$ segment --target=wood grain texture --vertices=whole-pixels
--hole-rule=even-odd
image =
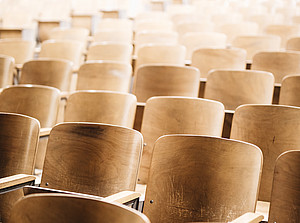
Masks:
[[[273,91],[274,87],[274,77],[272,73],[260,71],[238,70],[215,70],[210,72],[207,78],[205,89],[204,98],[210,99],[222,102],[227,110],[235,110],[239,105],[246,104],[272,104]]]
[[[300,91],[300,75],[289,75],[285,77],[284,77],[281,84],[279,99],[279,104],[283,105],[287,105],[296,106],[300,107],[300,99],[299,95]]]
[[[130,64],[121,62],[105,61],[89,61],[82,65],[79,70],[78,73],[77,86],[77,90],[106,90],[124,92],[129,92],[131,82],[132,72],[132,68]]]
[[[251,68],[253,70],[258,70],[270,72],[274,75],[275,79],[275,83],[281,83],[283,78],[287,75],[300,73],[300,52],[290,51],[284,52],[276,51],[273,51],[269,52],[260,52],[254,55]]]
[[[206,77],[210,70],[215,69],[245,69],[246,67],[246,52],[244,49],[234,48],[229,49],[213,48],[201,48],[203,49],[198,49],[193,52],[192,57],[192,61],[191,66],[193,66],[199,69],[200,71],[201,77],[207,78]]]
[[[258,199],[262,201],[270,201],[275,162],[278,156],[282,153],[288,150],[300,149],[300,140],[299,136],[300,132],[300,108],[287,106],[273,105],[245,105],[240,107],[235,111],[230,138],[244,141],[255,144],[262,150],[264,159],[259,197]]]
[[[33,181],[37,178],[36,177],[32,175],[22,174],[17,174],[15,175],[14,175],[6,177],[0,179],[0,189],[2,189],[15,186],[21,184],[27,183],[28,182]]]
[[[13,57],[5,55],[0,54],[0,88],[3,88],[13,84],[13,76],[15,61]]]
[[[53,29],[52,29],[49,34],[50,39],[57,40],[71,40],[80,41],[84,43],[85,44],[87,43],[87,39],[89,35],[89,30],[85,28],[71,27],[73,28],[62,28],[58,27]]]
[[[126,222],[139,223],[150,223],[149,219],[141,213],[130,208],[113,203],[102,201],[98,199],[87,198],[83,196],[62,194],[36,194],[32,195],[29,195],[20,200],[13,209],[12,216],[9,222],[11,223],[24,222],[22,223],[37,222],[49,223],[52,222],[85,222],[90,223],[95,222],[128,223]]]
[[[200,75],[198,69],[191,67],[176,66],[164,65],[145,65],[140,67],[137,71],[134,81],[133,92],[137,97],[138,102],[144,102],[151,97],[156,96],[182,96],[197,97],[199,89]]]
[[[269,218],[269,222],[286,222],[295,223],[300,222],[300,150],[295,151],[288,151],[284,153],[279,156],[276,162],[274,174],[271,200]]]
[[[134,191],[137,180],[137,174],[139,166],[143,141],[140,133],[134,130],[123,127],[110,125],[91,123],[64,123],[55,126],[51,132],[49,139],[41,184],[42,187],[64,190],[101,196],[107,196],[121,191],[128,190]]]
[[[34,59],[36,60],[31,60],[23,64],[23,66],[20,80],[19,84],[31,84],[44,85],[54,87],[62,91],[70,91],[70,86],[72,70],[72,64],[70,61],[61,59]]]
[[[131,128],[133,127],[136,109],[136,98],[133,94],[116,92],[102,91],[79,91],[70,95],[67,102],[64,121],[67,122],[94,122],[110,124],[119,125]]]
[[[219,222],[230,221],[238,217],[246,212],[253,212],[255,208],[259,183],[262,161],[262,154],[259,148],[250,144],[238,141],[206,136],[192,135],[168,135],[159,138],[154,147],[154,149],[145,200],[144,213],[148,216],[152,223],[159,222],[168,222],[173,223],[199,221]]]
[[[221,136],[222,132],[224,117],[224,106],[219,102],[204,99],[183,97],[153,97],[147,101],[144,113],[142,124],[141,132],[144,136],[145,142],[139,176],[140,183],[145,184],[148,180],[148,173],[150,166],[154,143],[160,136],[168,134],[195,134],[204,135]]]

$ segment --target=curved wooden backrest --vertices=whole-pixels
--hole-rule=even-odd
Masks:
[[[133,33],[131,30],[122,30],[108,29],[106,30],[100,30],[93,35],[93,38],[95,42],[113,42],[130,44],[132,43]]]
[[[16,39],[3,39],[1,40],[0,41],[0,54],[2,54],[10,56],[14,58],[16,64],[22,64],[27,61],[33,58],[34,52],[35,42],[33,41],[28,41]]]
[[[272,191],[270,207],[269,218],[269,222],[294,222],[292,223],[300,222],[300,214],[299,216],[300,208],[300,151],[299,149],[296,151],[288,151],[284,153],[279,156],[276,162],[274,174]]]
[[[132,52],[133,48],[131,44],[127,43],[122,43],[106,42],[104,43],[95,43],[90,46],[87,53],[87,60],[104,60],[120,62],[127,63],[131,63],[132,56]]]
[[[284,22],[284,16],[281,14],[280,13],[260,12],[261,13],[250,14],[248,19],[249,21],[257,23],[259,26],[259,33],[263,34],[265,27],[271,24],[283,24]],[[249,10],[249,7],[248,6],[247,9],[247,10],[251,12],[253,11]]]
[[[280,50],[280,42],[281,40],[279,36],[271,35],[252,35],[250,36],[237,36],[232,42],[232,46],[235,47],[245,49],[247,52],[247,60],[252,60],[253,56],[260,51],[268,51],[274,50],[272,51]]]
[[[300,75],[289,75],[285,77],[284,77],[281,84],[280,95],[279,100],[279,104],[283,105],[287,105],[296,106],[300,107],[300,100],[299,96],[300,88]]]
[[[270,201],[275,162],[278,156],[282,153],[288,150],[299,149],[300,147],[300,108],[287,106],[273,105],[244,105],[236,109],[233,119],[230,138],[252,143],[260,147],[263,153],[264,159],[260,191],[258,199],[262,201]]]
[[[149,168],[150,166],[154,142],[161,136],[168,134],[195,134],[204,135],[221,136],[222,132],[224,117],[224,106],[219,102],[199,98],[177,97],[154,97],[149,99],[146,103],[142,124],[141,131],[144,137],[146,145],[144,147],[140,172],[139,177],[141,183],[146,183],[147,181]]]
[[[13,86],[3,89],[0,95],[0,112],[6,112],[17,113],[27,115],[36,118],[41,124],[41,128],[52,127],[56,122],[57,114],[59,105],[60,95],[60,91],[57,89],[52,87],[37,85],[16,85],[18,86]]]
[[[136,105],[137,101],[135,96],[133,94],[117,92],[103,91],[79,91],[70,95],[67,102],[65,113],[65,117],[64,121],[69,122],[94,122],[111,124],[124,126],[132,129],[134,121],[136,109]]]
[[[200,71],[201,77],[207,77],[208,73],[213,69],[245,69],[246,67],[246,52],[244,49],[234,48],[229,49],[211,48],[201,48],[203,49],[198,49],[193,52],[191,65],[199,69]]]
[[[64,190],[101,196],[107,196],[121,191],[128,190],[134,191],[137,181],[137,175],[143,143],[142,135],[138,131],[123,127],[103,124],[89,123],[62,123],[54,127],[50,133],[42,177],[41,186],[56,189]]]
[[[272,104],[272,100],[274,87],[274,78],[272,74],[268,72],[260,71],[238,70],[215,70],[210,72],[207,78],[204,94],[204,98],[210,99],[222,102],[227,110],[235,110],[239,105],[246,104]]]
[[[138,102],[144,102],[151,97],[156,96],[183,96],[196,97],[198,96],[200,77],[198,69],[191,67],[176,66],[166,65],[145,65],[140,67],[137,71],[134,81],[133,92],[137,97]]]
[[[54,87],[62,91],[70,91],[70,86],[72,70],[72,64],[70,61],[61,59],[35,59],[37,60],[32,60],[25,63],[22,68],[22,73],[20,79],[20,84],[31,84],[44,85]]]
[[[4,55],[0,55],[0,87],[2,88],[13,84],[13,76],[15,61],[13,57]]]
[[[275,78],[275,83],[281,83],[282,79],[287,75],[292,74],[299,74],[300,72],[300,52],[291,51],[283,52],[278,51],[275,51],[271,52],[260,52],[254,55],[251,68],[253,70],[258,70],[272,72]]]
[[[300,51],[300,37],[291,37],[293,38],[289,38],[287,41],[286,46],[286,50]]]
[[[177,24],[176,29],[179,34],[181,40],[183,36],[188,33],[201,32],[213,32],[214,30],[214,23],[210,21],[201,21],[197,20],[199,21],[187,21]]]
[[[96,29],[96,31],[109,30],[107,29],[113,30],[111,29],[118,30],[128,30],[132,31],[133,27],[133,23],[132,21],[128,19],[110,18],[104,18],[106,19],[101,19],[98,23]]]
[[[80,41],[85,43],[86,42],[89,35],[89,30],[85,28],[76,28],[72,27],[74,28],[53,28],[49,34],[50,39],[59,40],[71,40]]]
[[[137,21],[135,24],[134,27],[136,33],[144,31],[173,31],[173,22],[168,19],[148,19],[146,20]]]
[[[24,222],[22,223],[37,222],[49,223],[56,222],[75,222],[84,222],[91,223],[95,222],[104,223],[108,222],[113,223],[126,223],[130,222],[135,223],[150,223],[149,219],[143,214],[133,209],[114,203],[105,202],[95,198],[90,198],[82,196],[65,194],[35,194],[31,195],[27,195],[18,202],[13,209],[11,218],[9,222],[12,223]]]
[[[144,209],[144,213],[148,216],[152,223],[159,222],[177,223],[182,222],[227,222],[232,220],[249,211],[253,212],[256,204],[262,163],[262,154],[259,148],[254,145],[239,141],[225,139],[206,136],[192,135],[168,135],[160,138],[155,143],[146,194]]]
[[[82,65],[79,69],[78,73],[77,86],[76,90],[106,90],[124,92],[129,92],[131,82],[132,72],[132,68],[130,64],[120,62],[106,61],[89,61]]]

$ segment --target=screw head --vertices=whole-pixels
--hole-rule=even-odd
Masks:
[[[44,184],[47,186],[50,184],[47,182]]]
[[[153,204],[155,202],[152,200],[150,200],[150,203]]]

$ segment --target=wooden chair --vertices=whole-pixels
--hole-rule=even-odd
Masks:
[[[15,61],[13,57],[5,55],[0,55],[0,88],[6,87],[13,84],[14,71],[14,67]]]
[[[57,28],[59,28],[63,22],[59,20],[40,20],[40,19],[36,22],[38,22],[38,41],[41,42],[46,41],[44,40],[49,40],[50,38],[49,36],[52,29]]]
[[[260,201],[270,201],[271,195],[272,184],[274,173],[275,161],[280,154],[288,150],[300,149],[300,140],[299,136],[300,130],[300,108],[287,106],[273,105],[243,105],[236,109],[233,119],[233,121],[230,138],[247,142],[252,143],[260,147],[263,153],[264,160],[263,164],[261,184],[258,199]]]
[[[150,20],[145,20],[139,21],[135,23],[134,30],[136,33],[146,31],[173,31],[173,25],[172,21],[168,20],[169,19],[164,20],[158,19],[160,20],[152,19],[148,19]]]
[[[272,104],[273,91],[274,87],[274,77],[271,73],[262,71],[236,70],[215,70],[210,72],[207,78],[204,94],[204,98],[210,99],[222,102],[227,110],[235,110],[239,105],[246,104]]]
[[[201,77],[202,77],[206,78],[209,72],[213,69],[245,69],[246,67],[246,52],[244,49],[236,48],[227,49],[215,48],[203,48],[195,50],[194,51],[192,55],[192,59],[191,66],[198,68],[200,71]]]
[[[19,83],[21,84],[25,84],[44,85],[54,87],[62,91],[68,92],[70,90],[70,86],[72,70],[72,62],[67,60],[59,59],[34,59],[36,60],[31,60],[25,63],[24,63]]]
[[[299,36],[297,37],[293,37],[288,39],[286,45],[286,50],[299,51],[300,51],[300,38]]]
[[[282,14],[276,13],[260,13],[258,14],[256,13],[252,15],[248,18],[248,21],[254,22],[258,24],[259,26],[259,34],[263,34],[264,32],[265,27],[269,26],[267,25],[278,24],[284,24],[284,17]]]
[[[224,116],[224,106],[219,102],[204,99],[187,97],[154,97],[147,100],[144,113],[142,124],[141,132],[144,136],[145,144],[143,152],[139,176],[140,183],[144,184],[148,182],[148,174],[150,166],[154,143],[160,136],[168,134],[193,134],[217,136],[221,136],[222,132]]]
[[[129,92],[131,81],[132,73],[132,69],[131,65],[125,63],[109,61],[88,61],[80,67],[78,73],[77,86],[76,90],[104,90],[124,92]]]
[[[53,28],[49,34],[49,38],[55,40],[71,40],[78,41],[82,42],[86,44],[88,36],[89,36],[89,30],[85,28]]]
[[[175,66],[161,65],[145,65],[140,67],[137,71],[134,81],[133,92],[137,97],[138,102],[146,102],[150,97],[155,96],[182,96],[197,97],[199,89],[199,85],[200,79],[199,71],[195,68],[191,67]]]
[[[287,76],[283,78],[281,85],[279,101],[279,104],[283,105],[287,105],[296,106],[300,107],[300,100],[299,95],[300,87],[299,89],[300,80],[300,76],[298,75],[287,75]]]
[[[124,126],[132,129],[135,116],[136,108],[136,98],[133,94],[117,92],[101,91],[79,91],[70,95],[67,102],[66,106],[64,122],[91,122],[104,123]]]
[[[91,222],[89,223],[96,222],[125,223],[129,222],[136,223],[150,223],[149,219],[143,214],[130,208],[113,203],[106,202],[99,199],[86,197],[77,195],[55,194],[35,194],[26,196],[15,205],[12,211],[12,216],[9,222],[14,223],[21,222],[25,223],[34,222],[42,222],[46,223],[55,222]]]
[[[201,32],[213,32],[214,30],[214,23],[210,21],[192,21],[188,22],[184,22],[177,24],[176,29],[179,35],[181,41],[184,35],[188,33]]]
[[[133,48],[131,44],[125,43],[105,42],[101,43],[92,43],[87,52],[87,61],[92,60],[103,60],[120,62],[127,63],[131,64],[132,58],[132,54]]]
[[[133,34],[132,30],[121,30],[109,29],[107,30],[102,30],[94,33],[93,38],[94,41],[97,42],[113,42],[120,43],[131,44],[132,42]]]
[[[283,78],[287,75],[292,74],[296,74],[300,73],[300,54],[299,52],[291,51],[286,52],[276,51],[271,51],[273,52],[267,51],[269,52],[260,52],[254,55],[251,68],[253,70],[258,70],[270,72],[274,75],[275,79],[275,83],[281,83]]]
[[[133,24],[131,20],[127,19],[110,18],[107,18],[100,20],[97,25],[95,31],[96,29],[96,32],[104,30],[128,30],[132,31],[133,29]]]
[[[168,135],[159,138],[155,144],[147,186],[144,209],[144,214],[148,216],[151,222],[168,222],[172,223],[187,222],[228,222],[245,213],[245,212],[254,211],[256,203],[259,185],[262,160],[262,155],[260,149],[254,145],[239,141],[208,136],[190,135]]]

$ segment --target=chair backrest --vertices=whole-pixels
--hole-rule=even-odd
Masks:
[[[236,109],[233,119],[230,138],[245,141],[259,146],[263,153],[264,158],[261,183],[259,195],[258,199],[262,201],[270,201],[275,162],[278,156],[282,153],[288,150],[299,149],[300,147],[300,108],[296,107],[275,105],[244,105]]]
[[[260,14],[255,13],[255,14],[250,15],[248,19],[249,21],[257,23],[259,26],[259,33],[262,34],[263,34],[265,27],[272,24],[283,24],[284,22],[284,17],[282,14],[276,13],[258,13]],[[249,11],[249,8],[248,9]]]
[[[67,60],[59,59],[36,59],[26,62],[23,66],[19,84],[31,84],[44,85],[54,87],[62,91],[70,91],[70,86],[72,70],[72,62]]]
[[[128,207],[119,205],[120,204],[106,202],[99,199],[76,195],[66,194],[54,194],[38,194],[28,195],[22,198],[15,206],[12,211],[10,223],[14,223],[21,222],[25,223],[34,222],[42,222],[46,223],[57,222],[85,222],[90,223],[95,222],[125,223],[129,222],[136,223],[150,223],[149,219],[143,214]]]
[[[270,52],[266,51],[267,52],[260,52],[254,55],[251,68],[253,70],[258,70],[270,72],[274,75],[275,79],[275,83],[281,83],[283,78],[287,75],[292,74],[299,74],[300,72],[300,52],[290,51],[284,52],[278,51],[274,51]]]
[[[137,21],[135,24],[134,28],[136,33],[144,31],[173,31],[173,22],[168,19],[146,19],[148,20]]]
[[[193,134],[217,136],[221,136],[222,132],[224,117],[224,107],[222,103],[215,101],[197,98],[179,97],[154,97],[149,99],[146,103],[142,124],[141,131],[145,140],[146,146],[144,147],[139,178],[141,183],[146,183],[148,180],[148,173],[150,165],[154,143],[160,136],[168,134]]]
[[[247,60],[252,60],[253,56],[260,51],[276,51],[280,50],[280,42],[281,40],[279,36],[269,35],[252,35],[250,36],[237,36],[232,42],[232,46],[235,47],[245,49],[247,52]]]
[[[53,28],[49,34],[49,38],[51,39],[58,40],[71,40],[80,41],[86,43],[89,35],[89,30],[85,28]]]
[[[96,27],[96,32],[104,30],[113,30],[111,29],[118,30],[128,30],[132,31],[133,27],[133,24],[131,20],[127,19],[108,18],[107,18],[103,19],[101,19],[98,23]]]
[[[7,87],[5,86],[12,85],[13,83],[13,76],[15,61],[13,57],[5,55],[0,55],[0,88]]]
[[[192,60],[191,65],[199,69],[201,76],[205,78],[212,69],[245,69],[246,67],[246,52],[244,49],[236,48],[227,49],[215,48],[202,48],[194,51],[192,55]]]
[[[18,85],[16,86],[11,86],[4,89],[3,90],[0,95],[0,112],[6,112],[17,113],[30,116],[36,118],[40,123],[42,128],[51,127],[56,123],[58,109],[59,105],[60,95],[60,91],[57,89],[52,87],[37,85]]]
[[[134,191],[137,181],[137,176],[143,141],[142,136],[138,131],[123,127],[111,125],[92,123],[80,123],[62,123],[55,126],[50,133],[46,155],[41,183],[41,187],[64,190],[100,196],[108,196],[115,193],[126,190]]]
[[[119,30],[109,29],[107,30],[101,30],[95,33],[93,36],[95,42],[113,42],[131,44],[132,42],[133,34],[132,30]]]
[[[138,102],[146,102],[146,100],[153,96],[182,96],[197,97],[199,89],[200,77],[198,69],[191,67],[178,66],[160,65],[145,65],[140,67],[137,71],[134,81],[133,92],[137,97]]]
[[[10,56],[14,58],[16,64],[22,64],[27,61],[31,59],[33,59],[35,43],[34,41],[28,41],[17,39],[2,39],[4,40],[0,40],[0,54],[2,54]]]
[[[166,222],[170,223],[179,222],[227,222],[232,220],[249,211],[254,212],[257,198],[262,161],[262,155],[260,149],[254,145],[239,141],[231,140],[215,137],[192,135],[168,135],[160,138],[155,143],[145,198],[144,213],[148,216],[152,223],[159,222]]]
[[[52,29],[61,27],[60,26],[61,22],[62,21],[56,20],[51,21],[45,20],[46,21],[40,20],[38,22],[38,41],[41,42],[42,42],[51,38],[49,37],[52,30]]]
[[[300,75],[289,75],[285,77],[284,77],[282,81],[281,86],[279,98],[279,104],[284,105],[296,106],[300,107],[300,100],[299,96],[300,86]]]
[[[131,64],[132,56],[132,52],[133,48],[131,44],[127,43],[103,42],[105,43],[95,43],[90,46],[87,53],[87,60],[103,60],[114,61],[118,62],[129,63]]]
[[[274,87],[274,78],[272,74],[268,72],[261,71],[239,70],[215,70],[210,72],[207,78],[204,93],[204,98],[210,99],[222,102],[227,110],[235,110],[239,105],[246,104],[272,104],[272,100]]]
[[[286,50],[300,51],[300,37],[291,37],[293,38],[289,38],[287,41],[286,46]]]
[[[117,92],[105,91],[79,91],[70,95],[67,102],[64,121],[67,122],[91,122],[104,123],[118,125],[127,127],[132,128],[134,121],[136,109],[136,105],[137,101],[135,96],[133,94]]]
[[[269,217],[268,221],[271,222],[295,222],[295,223],[300,221],[299,210],[300,212],[300,203],[299,199],[300,195],[300,151],[298,147],[298,150],[292,151],[288,151],[280,155],[276,161],[273,180],[272,194],[271,197]]]
[[[177,24],[176,28],[180,38],[181,41],[182,39],[182,38],[185,34],[193,32],[213,32],[214,30],[214,23],[210,21],[188,21],[184,22]]]

